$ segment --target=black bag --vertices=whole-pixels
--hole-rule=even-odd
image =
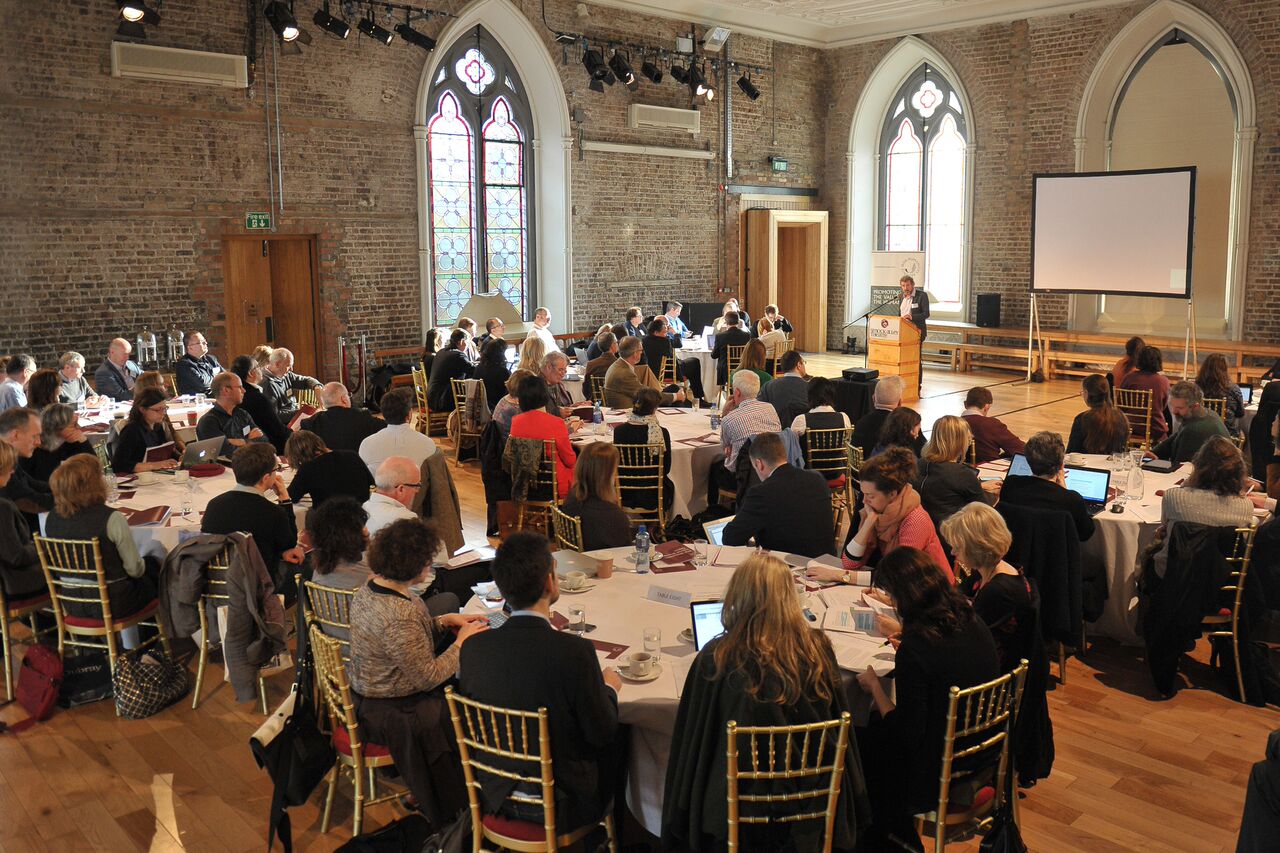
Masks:
[[[117,656],[115,669],[111,676],[117,714],[128,719],[142,719],[152,716],[183,698],[189,692],[188,670],[173,661],[159,648],[130,650]]]
[[[437,833],[429,838],[421,848],[422,853],[463,853],[471,848],[472,834],[472,828],[471,815],[469,809],[463,809],[456,818]]]
[[[372,832],[362,833],[336,849],[340,853],[421,853],[435,848],[426,846],[430,841],[431,825],[422,814],[410,814],[405,817],[394,821]]]
[[[1027,853],[1028,849],[1021,836],[1020,831],[1014,819],[1011,802],[1006,800],[993,816],[989,829],[983,837],[979,849],[983,853]]]
[[[113,691],[112,680],[108,657],[105,652],[82,652],[74,655],[66,655],[63,660],[64,668],[64,676],[59,691],[58,704],[65,709],[91,703],[112,697]]]

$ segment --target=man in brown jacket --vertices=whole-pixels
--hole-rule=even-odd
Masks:
[[[661,392],[661,405],[670,405],[674,402],[683,402],[685,398],[682,390],[674,394],[662,392],[662,386],[649,368],[637,366],[643,351],[641,338],[627,337],[618,346],[618,359],[608,370],[605,377],[605,404],[614,408],[632,408],[635,396],[642,387],[649,387]]]

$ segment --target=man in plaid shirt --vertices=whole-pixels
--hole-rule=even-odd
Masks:
[[[709,503],[715,503],[716,494],[720,488],[737,491],[736,465],[739,452],[747,440],[760,433],[781,431],[781,425],[773,405],[756,399],[760,386],[759,377],[751,371],[739,370],[733,375],[731,403],[725,408],[733,408],[723,418],[721,426],[721,443],[725,454],[724,465],[712,465],[709,495]]]

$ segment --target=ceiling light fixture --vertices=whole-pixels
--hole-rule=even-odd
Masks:
[[[350,31],[350,25],[344,20],[331,14],[329,10],[329,5],[326,1],[325,7],[317,11],[313,18],[315,24],[330,33],[342,39],[346,39]]]
[[[291,42],[298,38],[300,32],[295,16],[287,4],[278,0],[273,0],[263,6],[263,15],[277,35],[285,42]]]
[[[118,4],[120,14],[126,22],[153,25],[159,25],[160,17],[157,11],[148,6],[143,0],[119,0]]]

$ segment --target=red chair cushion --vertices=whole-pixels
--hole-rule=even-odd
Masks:
[[[338,726],[333,733],[333,743],[338,752],[345,756],[349,757],[353,755],[349,732],[344,726]],[[365,742],[362,746],[363,755],[367,758],[381,758],[390,756],[389,750],[384,746],[370,742]]]
[[[38,595],[23,599],[8,601],[8,609],[12,612],[18,611],[28,607],[50,602],[50,596],[47,591]]]
[[[66,624],[73,627],[90,628],[104,628],[104,620],[90,617],[68,615],[63,618]],[[120,622],[149,617],[158,609],[159,601],[155,599],[135,613],[124,616],[113,616],[113,622]]]
[[[979,810],[994,799],[995,795],[995,789],[991,786],[983,786],[976,794],[972,803],[962,805],[960,804],[953,804],[949,806],[949,814],[958,816],[970,812]]]
[[[842,474],[837,478],[827,480],[830,489],[837,490],[845,488],[847,480],[847,476]]]
[[[524,821],[515,820],[496,815],[485,815],[482,820],[484,827],[491,831],[506,837],[529,842],[545,841],[545,830],[542,825]]]

